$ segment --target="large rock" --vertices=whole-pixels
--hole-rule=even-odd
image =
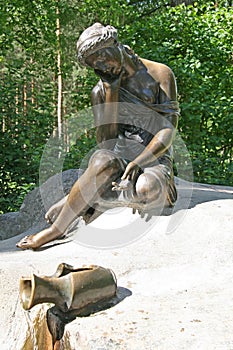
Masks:
[[[30,338],[35,349],[43,350],[48,348],[40,343],[36,335],[43,334],[45,308],[50,308],[52,304],[37,305],[29,312],[24,311],[19,300],[19,277],[34,274],[40,275],[53,275],[59,263],[64,262],[77,267],[94,264],[110,268],[115,272],[118,282],[117,299],[115,303],[107,308],[99,310],[89,317],[78,317],[65,326],[66,349],[101,350],[149,350],[156,349],[197,350],[232,349],[233,340],[232,333],[233,324],[232,309],[233,271],[232,267],[233,257],[233,188],[200,184],[193,184],[178,180],[178,202],[172,213],[161,216],[154,221],[148,222],[148,230],[140,237],[119,247],[114,246],[116,238],[128,224],[129,241],[145,219],[132,215],[129,208],[107,212],[94,221],[92,227],[97,236],[102,233],[100,229],[107,231],[108,249],[102,249],[101,244],[97,247],[82,243],[88,226],[80,227],[65,239],[52,242],[38,251],[22,251],[16,248],[15,244],[21,237],[15,236],[0,243],[0,282],[1,286],[0,303],[1,310],[0,327],[0,350],[22,350],[26,340]]]
[[[179,200],[175,211],[169,215],[160,217],[150,228],[147,233],[132,244],[118,248],[110,246],[108,250],[96,249],[80,245],[77,238],[83,234],[85,227],[81,227],[65,240],[55,242],[37,252],[29,251],[20,251],[15,248],[16,237],[1,242],[0,248],[1,254],[0,266],[1,280],[1,289],[0,304],[1,308],[0,331],[0,347],[4,350],[21,350],[29,336],[36,349],[39,341],[35,335],[42,332],[41,328],[44,323],[44,306],[37,306],[27,313],[23,310],[18,297],[19,293],[18,282],[21,275],[28,276],[32,273],[49,275],[54,273],[58,264],[63,261],[78,267],[84,264],[96,264],[112,268],[118,279],[117,303],[104,310],[100,310],[89,317],[77,318],[66,326],[66,339],[72,349],[105,350],[117,349],[128,350],[175,349],[179,350],[232,349],[232,304],[233,274],[232,269],[233,221],[232,217],[233,207],[233,188],[188,183],[178,180]],[[96,220],[95,227],[109,228],[109,221],[116,226],[124,220],[124,211],[106,214]],[[171,233],[167,228],[171,222],[176,225]],[[126,208],[128,221],[131,221],[130,210]],[[189,209],[183,209],[189,202]],[[42,344],[38,350],[45,350]],[[109,230],[109,236],[114,231]],[[46,304],[46,308],[52,306]]]
[[[23,203],[18,213],[17,212],[0,215],[0,240],[4,240],[24,233],[24,235],[29,235],[39,231],[48,226],[44,218],[46,211],[55,203],[65,196],[70,190],[74,183],[83,172],[83,170],[77,169],[71,169],[51,177],[43,184],[26,195]],[[216,199],[224,197],[225,198],[229,198],[229,192],[226,187],[224,194],[221,186],[198,184],[193,184],[177,178],[175,180],[178,191],[178,200],[174,208],[164,210],[163,215],[171,215],[178,211],[187,209],[204,200],[207,201],[209,197],[213,200],[213,194]]]
[[[4,240],[11,237],[18,235],[24,232],[26,234],[31,234],[46,227],[46,222],[44,218],[46,212],[50,207],[52,205],[58,201],[69,192],[72,186],[82,172],[76,169],[72,169],[63,172],[63,173],[55,175],[50,178],[43,184],[26,195],[23,203],[19,211],[14,213],[7,213],[0,216],[0,240]]]

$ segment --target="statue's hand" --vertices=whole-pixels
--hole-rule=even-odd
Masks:
[[[118,183],[119,182],[112,182],[112,187],[113,185],[112,190],[115,191],[122,191],[131,190],[129,189],[133,188],[133,182],[127,179],[126,180],[122,180]]]
[[[112,188],[113,191],[123,191],[132,189],[136,181],[140,168],[136,163],[132,162],[130,162],[127,166],[123,175],[121,178],[121,180],[119,183],[115,182],[112,182],[113,187]]]
[[[123,180],[127,179],[133,182],[133,183],[135,182],[138,175],[139,170],[140,172],[140,167],[135,163],[134,162],[130,162],[127,166],[123,175],[121,178],[121,180]]]
[[[100,76],[100,77],[103,82],[103,84],[106,90],[107,89],[115,90],[119,88],[121,84],[122,77],[124,73],[124,70],[121,71],[119,75],[105,73],[95,70],[96,74]]]

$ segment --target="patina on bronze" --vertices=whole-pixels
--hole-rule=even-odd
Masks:
[[[105,302],[115,297],[117,289],[117,283],[115,275],[112,270],[99,266],[94,265],[77,268],[61,262],[57,268],[56,272],[51,276],[38,276],[33,274],[29,277],[21,277],[20,282],[20,298],[22,306],[25,310],[29,310],[36,305],[43,303],[54,303],[53,307],[47,310],[47,324],[54,343],[63,337],[65,325],[73,320],[78,316],[83,316],[94,312],[95,306]]]
[[[59,310],[65,313],[75,310],[78,314],[89,305],[115,296],[117,287],[116,278],[112,270],[104,268],[100,266],[93,265],[85,267],[77,268],[61,262],[53,276],[38,276],[33,274],[29,277],[21,277],[20,282],[20,297],[22,305],[25,310],[29,310],[34,306],[41,303],[54,303]]]
[[[36,234],[23,238],[17,245],[20,249],[36,248],[63,235],[69,226],[78,217],[82,215],[87,224],[92,221],[107,209],[119,206],[127,206],[144,213],[154,209],[174,205],[177,197],[173,176],[173,165],[172,146],[177,126],[179,115],[175,77],[170,68],[163,64],[138,57],[130,48],[119,43],[117,36],[117,30],[111,26],[105,26],[97,23],[83,31],[77,43],[78,62],[93,69],[100,79],[92,91],[91,98],[96,128],[96,138],[99,148],[91,157],[87,169],[74,185],[68,196],[58,203],[50,208],[46,215],[47,222],[52,223],[50,227]]]

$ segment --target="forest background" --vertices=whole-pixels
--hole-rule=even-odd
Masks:
[[[200,182],[233,186],[232,151],[233,140],[232,41],[232,27],[233,10],[231,1],[174,1],[98,0],[0,0],[0,70],[1,87],[0,96],[0,147],[1,151],[0,168],[0,213],[18,210],[26,193],[39,184],[39,169],[44,148],[49,139],[56,134],[67,148],[62,170],[79,167],[84,156],[95,144],[94,131],[84,125],[73,143],[68,140],[69,136],[67,126],[72,118],[78,118],[79,111],[90,107],[90,92],[98,79],[91,70],[79,66],[76,59],[76,41],[83,30],[97,21],[103,24],[111,24],[118,29],[120,41],[134,49],[139,56],[164,63],[171,67],[177,79],[181,116],[179,124],[179,132],[190,154],[195,182]],[[55,165],[51,162],[47,168],[52,176]]]

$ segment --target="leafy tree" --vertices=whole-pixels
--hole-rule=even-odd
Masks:
[[[233,132],[232,125],[233,107],[232,74],[233,76],[232,59],[232,8],[226,6],[225,0],[216,4],[209,1],[188,6],[182,5],[175,7],[168,7],[164,12],[162,8],[158,9],[157,14],[144,18],[139,16],[133,27],[126,25],[125,36],[133,45],[138,54],[153,60],[163,62],[172,68],[177,78],[179,97],[181,108],[181,119],[179,125],[180,132],[190,152],[193,162],[194,177],[196,181],[229,185],[233,185],[232,168],[232,138]]]
[[[67,136],[66,121],[76,116],[78,111],[90,106],[90,92],[97,79],[92,71],[81,67],[77,64],[75,49],[76,41],[83,29],[97,21],[117,27],[121,41],[135,49],[137,55],[168,64],[173,70],[177,78],[180,105],[182,110],[179,130],[191,154],[196,181],[233,185],[232,168],[232,80],[232,1],[179,1],[123,0],[119,1],[69,0],[0,0],[0,67],[1,71],[0,114],[0,146],[3,154],[0,165],[1,211],[17,210],[25,193],[38,183],[39,166],[44,146],[53,133],[54,128],[61,122],[64,128],[61,133],[65,143]],[[83,156],[95,143],[93,130],[87,131],[83,126],[83,132],[78,140],[68,151],[63,168],[78,167]],[[58,94],[61,101],[58,105]],[[61,77],[60,86],[57,82]]]
[[[12,210],[17,204],[20,193],[34,186],[38,175],[38,165],[43,144],[53,128],[54,121],[50,122],[53,116],[55,103],[54,98],[54,87],[51,83],[54,79],[54,61],[56,40],[55,31],[55,17],[53,5],[48,1],[5,1],[1,6],[1,31],[0,35],[1,55],[0,61],[2,89],[0,96],[1,146],[4,156],[0,165],[0,171],[1,203],[3,210]],[[49,70],[52,68],[53,73]]]

